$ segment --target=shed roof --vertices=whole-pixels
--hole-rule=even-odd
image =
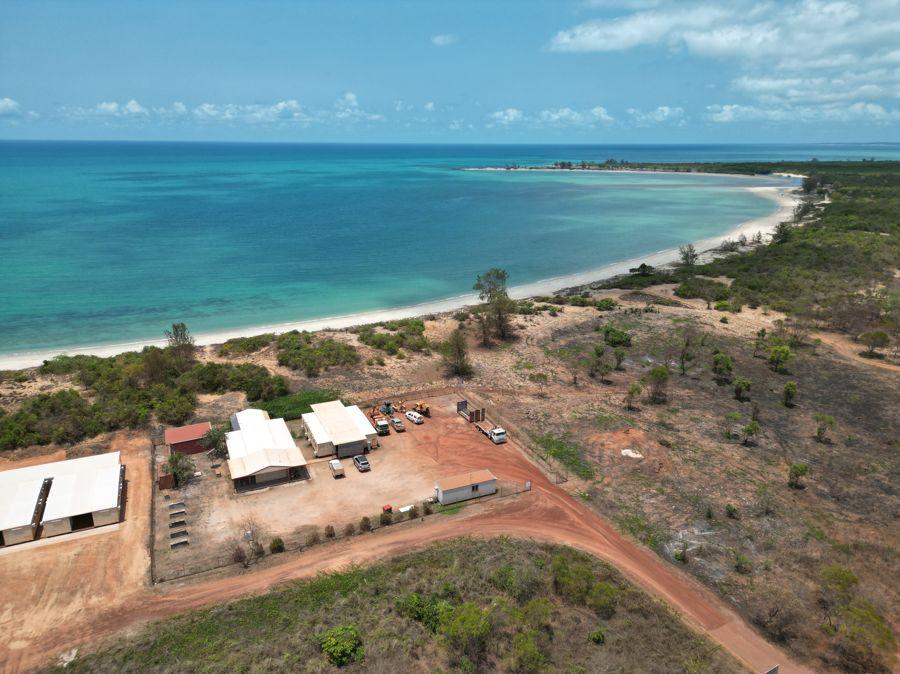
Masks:
[[[43,481],[47,478],[53,479],[46,503],[42,522],[114,508],[119,504],[120,452],[111,452],[80,458],[42,464],[0,472],[0,530],[30,525]]]
[[[301,415],[302,420],[312,437],[317,446],[330,443],[331,439],[319,420],[318,416],[312,412]]]
[[[361,431],[358,422],[340,400],[310,405],[312,410],[335,446],[358,442],[367,440],[366,434]]]
[[[491,471],[487,469],[481,469],[441,479],[436,482],[436,486],[443,492],[468,486],[482,483],[497,479]]]
[[[269,468],[284,468],[304,466],[307,462],[297,447],[283,418],[269,419],[267,414],[261,410],[245,410],[234,415],[239,429],[226,434],[226,442],[229,458],[227,462],[232,479],[249,476]],[[244,414],[250,411],[254,414]]]
[[[199,423],[180,427],[166,429],[164,435],[165,443],[170,445],[199,439],[212,429],[211,423],[207,421]]]
[[[377,432],[369,419],[358,406],[352,405],[345,408],[350,416],[356,424],[359,431],[368,437],[377,435]]]

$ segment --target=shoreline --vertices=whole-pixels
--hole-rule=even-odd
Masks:
[[[374,310],[336,316],[246,327],[194,334],[197,346],[217,345],[231,338],[246,337],[272,332],[338,330],[367,324],[453,311],[479,302],[476,293],[466,293],[461,295],[402,307]],[[537,295],[549,295],[566,289],[598,282],[627,273],[629,269],[643,263],[659,267],[678,261],[678,248],[668,248],[637,257],[612,263],[591,270],[553,277],[525,284],[510,287],[509,294],[512,299],[524,299]],[[774,201],[777,207],[771,214],[741,223],[728,232],[692,242],[705,262],[722,242],[744,235],[749,237],[758,232],[769,236],[778,223],[789,218],[799,200],[796,186],[754,186],[742,188]],[[130,351],[138,351],[147,346],[166,346],[166,339],[148,339],[138,341],[0,354],[0,370],[15,370],[35,367],[58,355],[92,355],[107,357]],[[561,169],[498,169],[461,169],[466,170],[546,170],[553,171]],[[579,171],[595,169],[571,169]]]

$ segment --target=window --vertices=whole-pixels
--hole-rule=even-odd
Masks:
[[[471,491],[474,492],[478,492],[479,488],[479,485],[477,484],[473,485],[472,484]]]

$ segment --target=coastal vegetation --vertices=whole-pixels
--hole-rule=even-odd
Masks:
[[[227,391],[243,391],[250,401],[267,400],[288,394],[288,386],[283,377],[271,375],[265,367],[246,363],[228,364],[195,362],[193,342],[186,328],[175,326],[167,348],[147,347],[139,352],[128,352],[107,358],[87,355],[60,356],[45,362],[38,370],[38,374],[64,376],[84,390],[70,388],[26,398],[18,409],[0,416],[0,450],[55,443],[71,443],[116,429],[146,427],[154,420],[167,424],[180,424],[191,418],[197,405],[197,393],[219,393]]]
[[[351,345],[331,338],[321,337],[305,331],[301,332],[295,330],[279,335],[276,340],[277,358],[278,364],[297,370],[303,370],[307,376],[312,377],[319,375],[322,371],[335,366],[349,366],[358,363],[360,359],[356,349]]]
[[[357,335],[360,342],[391,355],[398,355],[402,349],[419,352],[427,350],[429,346],[427,339],[424,337],[425,325],[421,319],[399,319],[350,329]]]
[[[618,572],[603,562],[569,548],[500,538],[487,540],[457,539],[363,569],[358,567],[282,585],[272,592],[150,624],[137,635],[98,652],[80,655],[59,671],[143,671],[170,667],[176,661],[180,670],[324,671],[336,666],[371,671],[502,671],[535,672],[657,671],[662,661],[681,671],[742,672],[735,661],[678,621],[664,606],[631,586]]]

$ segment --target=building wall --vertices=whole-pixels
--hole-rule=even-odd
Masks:
[[[70,519],[67,517],[56,520],[46,521],[42,523],[43,529],[43,537],[49,537],[69,533],[71,532],[71,526]]]
[[[338,458],[345,458],[355,456],[359,454],[363,454],[368,448],[368,442],[364,440],[360,441],[336,446],[336,453]]]
[[[120,512],[118,507],[110,509],[92,512],[95,527],[96,526],[100,526],[117,523],[120,519]]]
[[[314,441],[310,435],[310,442],[313,447],[315,456],[320,457],[332,455],[335,453],[334,445],[330,442],[317,445]]]
[[[170,445],[171,451],[186,454],[194,454],[206,451],[206,448],[201,444],[199,439],[197,439],[174,444]]]
[[[443,492],[439,490],[437,494],[438,500],[442,505],[446,505],[496,493],[496,480],[489,480],[489,481],[478,483],[478,491],[472,491],[472,485],[468,485]]]
[[[31,526],[25,526],[4,530],[3,533],[3,540],[5,546],[32,541],[34,533]]]
[[[256,473],[256,483],[261,484],[277,480],[286,480],[289,476],[289,469],[278,469],[270,472]]]

